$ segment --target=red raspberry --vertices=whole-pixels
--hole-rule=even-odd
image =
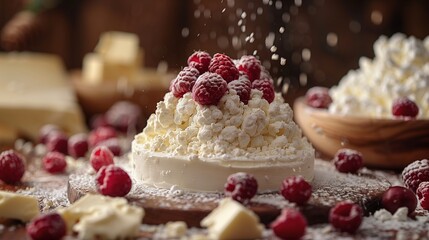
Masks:
[[[102,127],[110,127],[110,125],[108,124],[106,116],[104,114],[100,114],[93,117],[90,122],[91,128],[92,129],[96,129]]]
[[[6,150],[8,151],[3,151],[0,155],[0,180],[8,184],[12,184],[20,181],[25,172],[25,166],[23,158],[17,153],[13,150]]]
[[[39,216],[34,219],[27,225],[26,230],[28,235],[34,240],[59,240],[63,238],[66,234],[66,224],[62,217],[57,213],[50,213],[43,215]]]
[[[419,111],[417,104],[413,101],[405,97],[404,97],[396,99],[393,103],[392,108],[392,113],[394,116],[401,117],[407,117],[414,118],[418,115]]]
[[[260,90],[263,94],[263,98],[269,102],[270,103],[274,100],[275,94],[274,88],[272,83],[267,79],[263,78],[265,79],[262,79],[256,80],[252,82],[252,88],[255,89]]]
[[[278,218],[269,225],[273,231],[275,235],[282,239],[299,239],[305,235],[307,225],[307,221],[304,217],[298,210],[290,208],[286,208],[282,210],[282,213],[277,217]]]
[[[89,134],[88,139],[88,143],[90,147],[94,147],[95,146],[100,142],[108,139],[117,137],[117,132],[111,127],[99,127],[99,128],[92,130]]]
[[[59,132],[61,131],[59,127],[55,125],[51,124],[47,124],[42,127],[39,132],[39,142],[43,144],[46,144],[49,133],[50,135],[53,132]]]
[[[255,56],[249,55],[245,55],[247,56],[242,56],[238,63],[238,67],[237,65],[238,70],[243,72],[246,73],[249,78],[250,82],[255,80],[260,79],[261,73],[261,63]]]
[[[419,161],[415,161],[407,166],[408,167],[405,167],[402,173],[402,178],[405,186],[415,192],[420,183],[423,182],[429,181],[429,160],[425,159]]]
[[[88,150],[88,144],[87,135],[83,133],[78,133],[80,134],[76,134],[70,137],[68,141],[68,154],[75,158],[84,157]]]
[[[214,56],[210,63],[209,68],[209,72],[215,73],[219,74],[222,78],[228,82],[230,82],[239,78],[239,72],[237,68],[235,66],[232,59],[226,55],[217,53]]]
[[[42,160],[44,169],[48,172],[51,173],[59,173],[64,172],[67,165],[67,163],[65,159],[65,155],[59,152],[49,152],[44,156]]]
[[[363,167],[363,158],[361,153],[357,151],[350,149],[344,148],[338,150],[334,158],[334,163],[336,168],[339,172],[346,173],[356,173],[359,169]]]
[[[429,182],[423,182],[421,183],[420,183],[418,188],[417,189],[417,195],[420,202],[420,205],[423,209],[428,210],[429,210]]]
[[[203,73],[208,71],[209,65],[211,61],[212,58],[211,57],[207,52],[201,51],[196,51],[189,57],[187,62],[189,67],[192,67],[198,70],[199,72],[199,74],[204,74]]]
[[[192,91],[192,89],[199,75],[198,69],[190,67],[185,67],[177,76],[173,81],[171,85],[171,91],[176,98],[181,98],[185,94]]]
[[[219,74],[206,72],[199,77],[196,82],[193,88],[192,93],[193,100],[202,105],[216,105],[223,96],[227,90],[227,83]]]
[[[123,133],[129,133],[134,135],[135,132],[140,130],[142,119],[142,113],[140,107],[136,104],[126,101],[119,101],[109,108],[105,115],[106,120],[108,125]]]
[[[113,197],[122,197],[129,193],[131,189],[132,185],[131,177],[130,179],[129,174],[119,167],[114,165],[109,165],[101,167],[96,176],[96,183],[97,189],[101,194]]]
[[[393,214],[400,208],[403,207],[407,207],[409,213],[412,213],[415,209],[417,205],[417,199],[414,193],[410,189],[400,186],[393,186],[384,192],[384,193],[382,197],[382,201],[381,201],[383,208],[384,208]]]
[[[329,94],[329,89],[324,87],[312,87],[307,91],[306,96],[305,95],[307,105],[308,105],[314,108],[320,108],[324,109],[328,108],[331,103],[332,103],[332,99]]]
[[[251,175],[247,173],[242,172],[238,172],[229,176],[225,185],[225,195],[230,197],[235,200],[239,202],[244,203],[248,202],[257,192],[258,186],[257,180]]]
[[[251,82],[246,78],[241,78],[241,77],[237,80],[235,80],[228,83],[228,89],[232,89],[236,91],[238,96],[240,97],[241,102],[244,102],[242,103],[247,104],[250,98],[251,90]]]
[[[299,205],[304,205],[309,199],[311,197],[312,189],[311,185],[301,176],[293,176],[283,180],[281,188],[281,191],[280,191],[284,198],[290,202],[293,202]]]
[[[98,146],[93,149],[90,156],[90,161],[91,165],[95,171],[97,171],[103,166],[107,166],[115,163],[114,162],[113,160],[114,156],[113,154],[107,147],[103,146]]]
[[[97,146],[104,146],[108,148],[113,154],[114,156],[118,156],[122,155],[122,148],[121,148],[119,140],[116,138],[112,138],[108,139],[98,143]]]
[[[60,152],[64,154],[67,154],[68,150],[68,140],[67,136],[63,133],[62,132],[54,131],[49,134],[46,141],[46,147],[48,150],[49,151],[55,151]]]
[[[359,205],[354,203],[350,201],[344,201],[338,203],[330,209],[329,217],[329,221],[332,225],[332,226],[341,231],[350,233],[354,233],[358,229],[362,222],[363,218],[363,210]]]

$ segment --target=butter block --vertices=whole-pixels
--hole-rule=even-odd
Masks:
[[[139,46],[139,39],[137,35],[131,33],[119,32],[107,32],[102,34],[93,54],[89,53],[84,57],[82,74],[85,81],[95,84],[105,81],[116,81],[122,79],[130,81],[136,81],[139,76],[139,70],[142,65],[142,51]]]
[[[34,53],[0,53],[0,124],[3,129],[9,129],[9,133],[36,140],[38,139],[39,131],[42,126],[49,123],[55,124],[64,129],[67,133],[72,134],[86,131],[83,115],[79,106],[72,87],[67,80],[67,76],[64,67],[60,58],[54,55]]]
[[[0,191],[0,217],[2,218],[15,219],[20,220],[24,222],[28,222],[33,218],[40,214],[38,199],[34,197],[15,193],[4,191]]]
[[[121,239],[135,236],[138,231],[139,227],[144,216],[144,209],[135,206],[129,205],[125,198],[114,198],[100,195],[88,194],[66,208],[60,209],[58,211],[62,216],[66,223],[69,231],[78,233],[78,239],[94,239],[97,237],[103,239]]]
[[[264,228],[262,224],[260,224],[258,216],[254,213],[239,203],[229,198],[227,198],[220,201],[219,206],[215,209],[205,218],[201,222],[201,226],[208,228],[209,235],[211,239],[257,239],[262,237],[262,233]]]
[[[95,49],[95,52],[101,55],[103,59],[107,62],[126,65],[133,64],[138,60],[139,50],[139,37],[135,34],[123,32],[112,31],[110,32],[106,32],[101,35],[98,43]]]
[[[90,83],[96,84],[102,82],[105,74],[103,73],[104,69],[104,63],[100,55],[95,53],[89,53],[84,56],[83,63],[82,73],[83,79],[84,79]]]

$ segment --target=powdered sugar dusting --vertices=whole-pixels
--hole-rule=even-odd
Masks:
[[[339,173],[330,162],[319,162],[320,167],[315,167],[315,177],[313,181],[313,188],[316,196],[320,196],[319,200],[325,205],[331,205],[339,201],[348,199],[354,201],[366,201],[368,196],[378,195],[389,187],[390,183],[386,180],[370,176],[363,171],[360,172],[360,175]]]
[[[377,178],[372,174],[370,175],[368,170],[360,175],[345,174],[337,172],[331,163],[320,160],[315,160],[315,177],[312,183],[313,189],[313,193],[309,203],[320,206],[332,206],[339,201],[350,200],[363,204],[363,205],[375,199],[390,186],[389,182],[385,179]],[[216,206],[219,200],[224,197],[224,193],[205,193],[191,192],[179,190],[173,187],[169,189],[158,188],[142,184],[134,180],[132,189],[126,198],[140,201],[144,204],[152,204],[152,201],[156,201],[157,207],[164,208],[174,208],[186,210],[197,209],[204,209],[209,210]],[[69,185],[73,188],[79,190],[81,195],[87,192],[96,192],[94,176],[87,174],[74,174],[69,176]],[[287,207],[295,207],[295,204],[291,203],[286,200],[278,193],[266,193],[255,196],[251,201],[256,204],[268,205],[280,209]],[[131,165],[124,161],[117,163],[125,170],[131,172]],[[164,200],[159,201],[160,198]]]

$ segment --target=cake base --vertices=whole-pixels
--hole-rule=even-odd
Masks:
[[[310,224],[324,223],[328,221],[328,215],[330,208],[338,202],[345,200],[350,200],[360,204],[366,214],[373,212],[379,208],[379,201],[383,193],[390,185],[388,181],[379,177],[372,171],[363,169],[359,175],[343,174],[335,170],[331,163],[320,160],[315,160],[315,175],[312,183],[313,193],[308,203],[300,208]],[[159,189],[134,182],[132,190],[126,197],[130,203],[145,208],[145,216],[142,223],[151,224],[162,224],[171,221],[184,221],[190,226],[199,227],[201,220],[211,212],[217,206],[220,199],[224,198],[223,193],[204,193],[186,192],[173,189]],[[256,195],[247,206],[258,215],[262,223],[269,224],[278,216],[284,207],[297,207],[287,201],[278,193],[269,193]],[[67,193],[70,202],[74,202],[87,193],[96,193],[94,175],[88,174],[73,174],[69,177]],[[127,170],[131,167],[126,163],[118,164]]]

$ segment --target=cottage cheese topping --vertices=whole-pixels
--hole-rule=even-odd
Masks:
[[[159,187],[170,188],[173,184],[182,189],[200,191],[223,191],[223,186],[228,175],[240,171],[244,171],[254,174],[260,184],[260,190],[265,191],[278,190],[279,185],[285,176],[299,174],[304,176],[307,180],[311,180],[313,176],[314,150],[306,139],[302,137],[301,130],[293,121],[293,113],[289,105],[284,103],[283,98],[278,94],[270,105],[263,97],[259,90],[252,90],[250,99],[247,105],[243,104],[234,90],[231,90],[223,96],[218,105],[202,106],[194,101],[189,92],[179,99],[174,97],[172,93],[167,93],[162,101],[158,103],[156,113],[149,118],[147,125],[143,132],[135,137],[133,144],[133,164],[136,178]]]
[[[372,60],[362,56],[359,62],[360,69],[355,70],[351,70],[340,82],[338,86],[334,87],[330,90],[330,94],[333,99],[333,103],[329,106],[329,111],[333,113],[349,115],[357,115],[381,118],[392,118],[391,107],[394,100],[400,97],[407,97],[416,102],[420,110],[417,118],[429,118],[429,36],[423,42],[413,37],[406,38],[404,34],[395,34],[389,39],[384,36],[380,37],[374,45],[375,58]]]

